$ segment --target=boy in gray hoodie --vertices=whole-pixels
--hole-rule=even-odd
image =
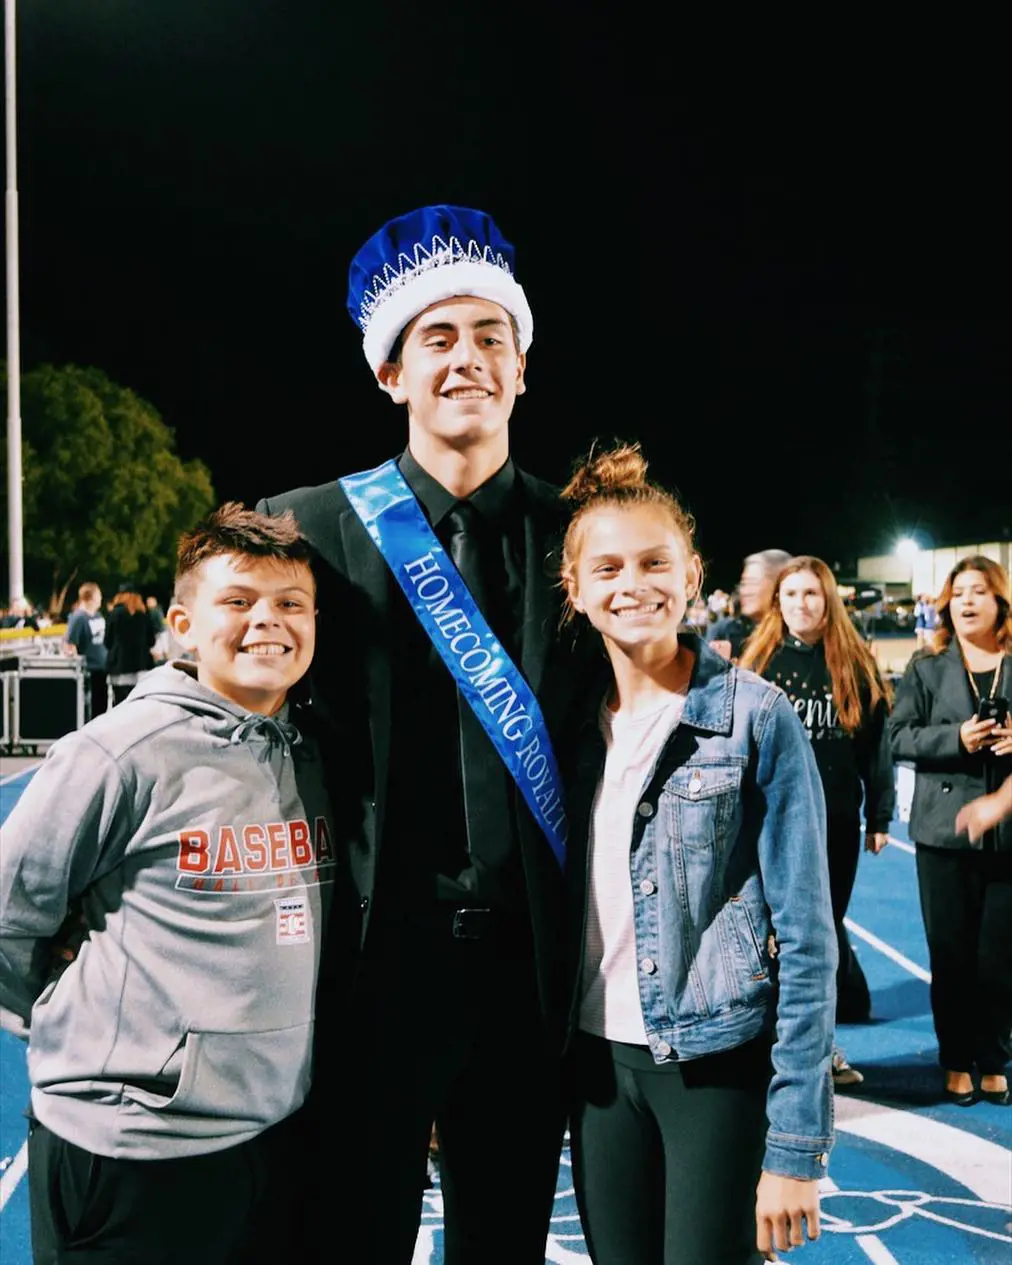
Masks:
[[[181,539],[169,625],[195,662],[175,661],[153,670],[118,707],[56,743],[5,823],[0,871],[0,1003],[27,1022],[32,1124],[27,1148],[35,1263],[133,1261],[217,1265],[270,1259],[299,1192],[290,1121],[308,1092],[321,943],[335,875],[334,828],[311,711],[287,699],[314,656],[316,603],[310,548],[290,518],[267,517],[230,502]],[[58,976],[50,969],[63,924],[79,912],[88,933],[73,961]]]

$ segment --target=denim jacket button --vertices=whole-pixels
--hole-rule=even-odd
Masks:
[[[819,1160],[820,1164],[824,1167],[828,1167],[829,1161],[829,1157],[828,1153],[820,1153]]]
[[[690,794],[694,796],[698,795],[702,786],[701,778],[697,775],[693,775],[689,782],[688,787]]]
[[[672,1047],[665,1041],[661,1040],[657,1042],[656,1050],[662,1057],[666,1057],[672,1053]]]
[[[644,878],[639,885],[640,892],[645,895],[652,895],[656,890],[656,886],[652,880],[648,878]]]
[[[642,817],[648,818],[652,815],[654,810],[652,805],[649,802],[646,801],[639,803],[637,811]]]
[[[642,971],[647,974],[653,974],[656,970],[656,964],[651,958],[646,957],[641,960],[640,965]]]

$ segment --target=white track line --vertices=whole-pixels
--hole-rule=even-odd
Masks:
[[[928,1116],[889,1106],[869,1099],[837,1095],[835,1101],[837,1130],[843,1133],[856,1136],[909,1157],[946,1175],[955,1182],[969,1190],[982,1202],[1004,1208],[1010,1207],[1010,1178],[1012,1174],[1012,1153],[1003,1145]]]
[[[850,918],[845,918],[844,923],[848,930],[881,952],[916,977],[927,983],[931,983],[931,973],[908,958],[869,931],[855,923]]]
[[[4,1208],[20,1181],[27,1171],[28,1161],[27,1141],[25,1141],[7,1168],[0,1177],[0,1212]]]
[[[0,780],[0,786],[3,786],[21,777],[26,773],[32,771],[40,766],[44,762],[38,761],[37,763],[26,767],[14,773],[3,776]]]
[[[878,1237],[867,1235],[860,1235],[855,1237],[855,1242],[866,1254],[875,1265],[899,1265],[899,1263]]]
[[[854,1236],[856,1243],[875,1265],[899,1265],[899,1263],[876,1235],[865,1235]],[[825,1177],[820,1180],[819,1186],[821,1191],[836,1191],[840,1189],[831,1178]],[[830,1231],[824,1229],[823,1233],[829,1235]]]

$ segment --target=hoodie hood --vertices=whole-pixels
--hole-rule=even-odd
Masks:
[[[133,690],[121,706],[148,700],[181,708],[190,715],[201,718],[206,732],[236,743],[258,737],[281,746],[285,754],[303,739],[297,727],[288,721],[289,707],[287,702],[272,716],[247,710],[200,683],[196,674],[196,664],[187,660],[174,660],[151,671]]]

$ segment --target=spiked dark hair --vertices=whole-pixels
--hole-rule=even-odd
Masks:
[[[282,562],[312,564],[312,548],[300,531],[291,509],[275,517],[248,509],[239,501],[224,504],[197,524],[192,530],[182,534],[178,542],[175,581],[175,596],[180,600],[199,567],[211,558],[222,555],[236,555],[245,559],[268,558]]]

